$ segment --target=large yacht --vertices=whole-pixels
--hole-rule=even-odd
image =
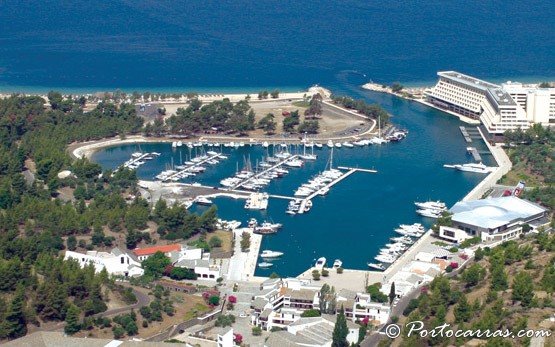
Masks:
[[[464,164],[454,165],[454,168],[460,171],[470,172],[481,173],[489,173],[491,172],[496,168],[488,167],[482,163],[467,163],[469,164]]]
[[[439,201],[414,202],[416,203],[414,204],[421,209],[444,210],[446,209],[446,204],[442,202],[438,200]]]
[[[283,252],[267,250],[263,250],[260,255],[260,257],[265,258],[275,258],[279,257],[283,255]]]

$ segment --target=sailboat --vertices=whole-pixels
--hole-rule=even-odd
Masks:
[[[306,160],[315,160],[317,159],[317,155],[314,154],[314,149],[312,145],[311,148],[312,150],[311,154],[307,154],[306,152],[307,142],[306,134],[305,133],[305,138],[303,142],[303,154],[298,156],[301,157],[299,158]]]

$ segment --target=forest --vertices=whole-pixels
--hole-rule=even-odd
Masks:
[[[526,130],[518,129],[504,132],[504,136],[507,147],[507,151],[513,165],[511,172],[502,179],[503,183],[514,184],[519,180],[525,181],[526,185],[534,188],[525,190],[524,197],[542,204],[550,208],[552,212],[555,208],[555,189],[553,185],[555,182],[555,136],[549,127],[544,127],[540,124],[536,124]]]
[[[61,260],[62,251],[66,249],[84,252],[91,249],[108,250],[117,245],[132,249],[141,242],[154,242],[146,224],[152,223],[160,236],[171,240],[184,239],[199,233],[213,231],[216,217],[215,207],[201,216],[193,214],[178,206],[168,207],[160,203],[152,213],[148,202],[137,195],[137,174],[131,170],[103,171],[100,166],[85,159],[73,160],[66,151],[67,145],[74,142],[140,133],[143,127],[143,119],[137,116],[133,105],[124,103],[116,104],[102,101],[92,110],[85,112],[82,98],[63,98],[60,93],[52,92],[47,96],[51,107],[45,107],[46,100],[36,96],[15,95],[0,100],[0,274],[3,281],[0,287],[0,339],[13,339],[27,334],[27,324],[39,325],[54,321],[69,321],[74,325],[76,317],[87,317],[106,310],[107,293],[111,291],[122,296],[128,296],[110,280],[105,272],[96,274],[91,266],[81,269],[77,263]],[[73,174],[61,180],[57,174],[63,170],[70,170]]]

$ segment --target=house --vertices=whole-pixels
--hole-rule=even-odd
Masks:
[[[523,225],[528,224],[534,229],[540,225],[550,222],[546,219],[547,210],[540,206],[529,201],[513,196],[506,196],[497,198],[460,202],[454,205],[450,210],[453,214],[451,218],[452,220],[452,228],[441,227],[439,233],[439,237],[455,242],[460,242],[469,237],[480,237],[482,241],[487,242],[503,241],[513,239],[519,236],[523,231]],[[452,229],[459,229],[456,232]]]
[[[141,262],[157,252],[162,252],[166,256],[170,257],[172,252],[180,252],[183,247],[179,244],[172,244],[168,245],[164,245],[142,248],[136,248],[133,252]]]
[[[125,252],[116,247],[110,252],[89,251],[85,254],[72,251],[66,251],[64,258],[66,260],[72,259],[77,261],[81,267],[91,264],[94,265],[96,272],[100,272],[105,268],[108,273],[112,275],[131,277],[140,276],[144,273],[139,260],[134,254]]]
[[[336,307],[343,307],[344,309],[346,318],[351,322],[362,321],[366,319],[370,322],[376,325],[384,324],[388,321],[391,310],[389,305],[372,301],[370,294],[364,293],[358,293],[347,290],[340,290],[336,299],[337,300]]]
[[[233,347],[235,346],[234,341],[234,332],[232,328],[230,328],[226,333],[217,335],[217,347]]]
[[[182,259],[174,263],[174,267],[180,267],[189,269],[193,271],[197,275],[199,279],[204,279],[216,281],[217,279],[221,277],[221,270],[219,265],[210,264],[209,258],[207,259]]]

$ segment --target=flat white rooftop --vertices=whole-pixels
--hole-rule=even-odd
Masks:
[[[439,77],[444,77],[463,84],[485,91],[489,88],[500,88],[500,86],[468,75],[466,75],[456,71],[441,71],[437,73]]]

